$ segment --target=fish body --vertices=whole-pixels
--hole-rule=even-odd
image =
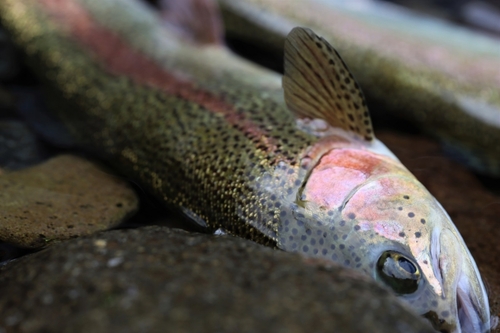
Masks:
[[[112,0],[1,0],[0,19],[22,49],[51,97],[53,111],[80,144],[109,161],[169,205],[180,209],[209,231],[219,230],[284,250],[333,261],[364,272],[391,288],[443,332],[485,332],[489,327],[489,312],[487,296],[475,263],[458,232],[443,208],[382,143],[375,139],[364,97],[352,75],[331,45],[308,29],[296,28],[289,34],[285,48],[284,98],[279,76],[239,59],[220,46],[202,46],[182,41],[162,27],[158,17],[137,2]]]

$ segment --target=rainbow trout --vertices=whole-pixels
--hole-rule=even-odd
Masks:
[[[81,145],[105,158],[169,205],[180,209],[208,231],[219,230],[284,250],[337,262],[367,274],[390,288],[442,332],[486,332],[490,326],[488,298],[475,262],[449,216],[436,200],[374,135],[368,110],[361,90],[339,55],[327,41],[305,28],[295,28],[288,35],[285,46],[285,76],[281,77],[238,58],[219,45],[209,44],[202,45],[182,40],[163,27],[159,17],[138,2],[117,0],[0,0],[0,19],[39,76],[51,99],[53,112]],[[195,1],[201,13],[206,1]]]

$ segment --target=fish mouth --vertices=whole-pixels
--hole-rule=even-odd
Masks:
[[[435,269],[437,275],[443,286],[439,306],[427,312],[423,316],[429,320],[437,331],[444,333],[485,333],[490,331],[490,320],[488,298],[477,267],[466,247],[459,237],[459,233],[449,229],[446,229],[435,235],[436,243],[434,247],[438,251],[433,251],[433,260],[436,264]],[[461,260],[457,254],[465,254]]]
[[[478,312],[469,296],[463,293],[463,290],[459,289],[457,293],[457,315],[455,320],[447,320],[439,317],[435,311],[430,311],[424,314],[423,317],[429,320],[434,328],[441,333],[480,333],[489,332],[489,325],[481,321],[479,312]]]
[[[457,307],[459,326],[461,328],[461,332],[467,333],[469,332],[478,333],[489,332],[490,328],[490,324],[489,320],[485,321],[481,320],[481,311],[477,307],[477,300],[472,299],[473,295],[469,292],[468,284],[467,286],[464,282],[462,278],[458,283],[457,290]]]
[[[450,323],[443,319],[439,317],[435,311],[430,311],[424,314],[423,313],[423,317],[429,320],[434,328],[439,332],[442,333],[459,333],[461,332],[459,326],[457,332],[457,326],[451,323]]]
[[[484,321],[481,318],[481,311],[477,307],[477,303],[474,299],[473,294],[469,293],[468,285],[463,281],[466,279],[461,279],[458,284],[456,298],[456,314],[449,319],[442,318],[434,311],[430,311],[422,315],[424,318],[428,319],[436,330],[441,333],[483,333],[490,332],[490,320]]]

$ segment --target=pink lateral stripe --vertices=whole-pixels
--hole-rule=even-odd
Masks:
[[[249,137],[259,142],[268,152],[276,151],[276,145],[266,132],[237,111],[233,106],[211,92],[197,88],[188,80],[179,78],[173,73],[169,72],[144,54],[134,49],[117,35],[105,27],[97,23],[90,15],[88,11],[74,0],[39,0],[39,3],[52,20],[63,28],[68,30],[79,43],[98,57],[104,66],[105,70],[114,75],[126,75],[137,83],[151,86],[162,90],[171,95],[175,95],[198,104],[204,107],[211,112],[223,114],[228,123],[241,129]]]

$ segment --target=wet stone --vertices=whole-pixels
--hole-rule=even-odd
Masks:
[[[20,169],[40,163],[47,155],[45,147],[38,139],[34,133],[22,122],[13,120],[0,121],[0,167],[12,170]]]
[[[8,264],[0,269],[0,327],[6,331],[39,332],[166,332],[206,332],[336,332],[340,333],[377,332],[433,332],[424,320],[408,311],[405,305],[384,288],[351,270],[335,265],[326,266],[321,262],[264,247],[249,241],[232,237],[192,233],[154,226],[136,229],[116,230],[62,242]]]
[[[111,175],[94,164],[81,158],[68,155],[64,155],[52,159],[42,164],[19,171],[3,172],[0,176],[0,241],[23,247],[34,248],[42,247],[55,240],[61,240],[94,233],[117,225],[136,211],[138,206],[138,200],[132,189],[122,180]]]

